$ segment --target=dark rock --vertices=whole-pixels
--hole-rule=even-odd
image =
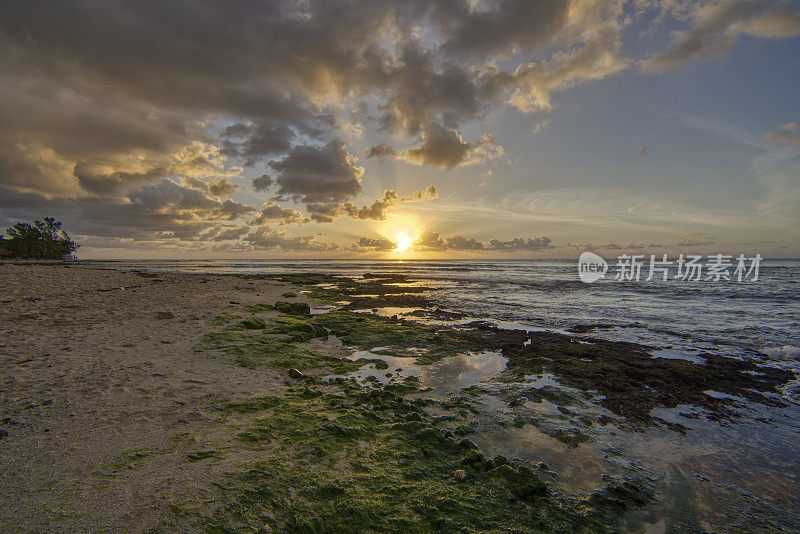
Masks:
[[[160,310],[162,311],[157,311],[155,314],[155,318],[161,320],[166,320],[175,318],[175,314],[170,310]]]

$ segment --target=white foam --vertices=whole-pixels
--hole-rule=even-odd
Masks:
[[[762,349],[762,352],[770,357],[770,358],[778,360],[785,360],[800,359],[800,348],[789,345],[781,347],[771,347]]]

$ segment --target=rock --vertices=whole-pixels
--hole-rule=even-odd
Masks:
[[[462,480],[466,479],[467,475],[466,471],[462,469],[461,469],[454,471],[454,478],[457,480]]]
[[[34,320],[38,318],[38,314],[34,313],[23,313],[25,314],[21,314],[16,318],[19,320]]]
[[[8,436],[8,432],[6,430],[2,429],[0,429],[0,439],[4,439]]]
[[[288,315],[310,315],[310,308],[307,303],[278,301],[274,306],[275,310]]]
[[[155,318],[160,320],[164,320],[171,319],[175,318],[175,315],[171,310],[167,309],[168,310],[163,310],[155,312]]]
[[[304,379],[305,375],[301,372],[295,368],[290,368],[287,373],[291,378],[300,379]]]

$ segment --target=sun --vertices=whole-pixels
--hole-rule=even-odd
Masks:
[[[404,252],[408,250],[414,242],[414,239],[406,234],[398,234],[395,239],[397,245],[393,252]]]

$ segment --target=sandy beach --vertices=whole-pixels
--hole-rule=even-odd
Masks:
[[[438,307],[443,288],[396,271],[353,275],[314,273],[230,275],[145,272],[116,264],[0,264],[0,357],[0,523],[4,532],[220,533],[309,532],[612,532],[727,531],[732,524],[769,531],[793,524],[796,405],[779,393],[795,377],[792,371],[705,351],[695,358],[612,337],[624,330],[607,324],[579,324],[562,331],[536,329]],[[741,465],[748,465],[749,477],[741,478]],[[728,501],[725,514],[714,511]]]
[[[157,524],[176,501],[214,499],[218,474],[240,459],[235,456],[214,464],[185,462],[188,453],[206,448],[219,431],[218,413],[210,408],[218,399],[261,395],[284,388],[288,377],[268,369],[251,370],[231,365],[211,353],[197,354],[198,343],[212,318],[235,305],[278,300],[289,285],[262,280],[248,281],[231,277],[180,275],[144,275],[131,272],[50,266],[0,264],[0,358],[0,403],[2,410],[0,449],[0,520],[3,532],[136,532]]]

